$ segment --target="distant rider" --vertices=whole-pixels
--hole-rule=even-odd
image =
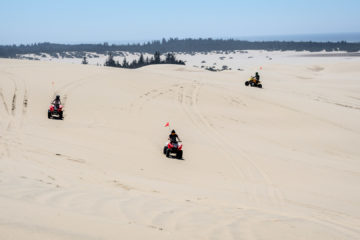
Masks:
[[[260,79],[260,77],[257,71],[255,74],[256,83],[259,83]]]
[[[61,104],[60,95],[56,95],[56,97],[52,102],[52,103],[55,107],[55,109],[59,108],[59,107]]]
[[[172,130],[170,136],[169,134],[169,139],[171,143],[177,143],[177,140],[181,142],[180,138],[178,136],[175,131],[176,130]]]

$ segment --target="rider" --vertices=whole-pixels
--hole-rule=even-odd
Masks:
[[[178,136],[175,131],[176,130],[172,130],[170,136],[169,134],[169,139],[171,143],[177,143],[177,139],[181,142],[180,138]]]
[[[59,108],[59,107],[61,104],[60,95],[56,95],[56,97],[52,102],[52,103],[55,107],[55,109]]]
[[[259,83],[260,79],[260,77],[257,71],[255,74],[255,76],[256,82]]]

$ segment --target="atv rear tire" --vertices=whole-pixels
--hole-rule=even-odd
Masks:
[[[63,111],[59,112],[59,118],[62,119],[63,119],[63,112],[61,112]]]
[[[176,158],[178,159],[182,159],[183,151],[181,150],[180,149],[177,153]]]
[[[248,86],[249,85],[249,81],[246,81],[245,84],[245,86]]]
[[[169,158],[170,156],[170,150],[168,148],[166,152],[166,157]]]
[[[164,146],[163,153],[164,154],[168,153],[167,152],[168,147],[166,146]]]
[[[262,88],[262,84],[260,84],[259,83],[258,88]]]
[[[51,113],[52,112],[48,111],[48,119],[52,118],[51,117]]]

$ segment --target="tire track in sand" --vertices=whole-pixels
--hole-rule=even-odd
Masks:
[[[164,96],[173,92],[177,90],[175,89],[180,85],[178,84],[172,84],[174,85],[170,85],[170,87],[166,88],[156,88],[149,90],[142,94],[134,101],[130,104],[129,112],[132,113],[136,108],[136,111],[137,113],[143,109],[144,105],[162,96]]]
[[[268,200],[275,204],[281,210],[283,210],[288,202],[281,191],[273,183],[268,175],[252,161],[248,155],[241,149],[241,145],[239,148],[232,145],[226,137],[214,127],[198,109],[198,105],[199,93],[201,86],[201,83],[199,83],[200,86],[193,86],[192,97],[184,97],[184,90],[179,90],[178,101],[183,103],[183,99],[192,100],[186,107],[190,112],[189,118],[194,118],[192,114],[196,115],[200,120],[202,124],[196,124],[205,129],[203,132],[205,134],[209,132],[213,134],[206,134],[209,136],[221,146],[226,150],[225,147],[231,150],[230,157],[235,165],[239,165],[239,161],[238,155],[241,156],[241,160],[245,161],[250,168],[245,173],[246,177],[253,181],[261,182],[266,185]],[[324,211],[322,208],[313,218],[305,219],[304,220],[326,225],[343,230],[345,229],[354,233],[354,228],[348,228],[346,224],[345,224],[330,220],[328,216],[324,215]],[[300,217],[287,212],[284,216],[291,218]],[[253,200],[258,201],[259,199],[255,197]],[[238,168],[242,168],[242,166],[238,166]],[[256,192],[255,195],[257,195],[259,191]],[[263,203],[267,204],[267,200]]]
[[[213,137],[207,130],[202,127],[203,123],[199,117],[193,111],[193,106],[198,100],[198,91],[201,86],[195,81],[191,84],[190,88],[184,87],[189,84],[182,84],[178,89],[178,94],[177,99],[180,104],[182,109],[196,129],[201,133],[209,137],[216,144],[218,149],[223,153],[226,158],[233,162],[232,157],[223,147],[222,145],[218,143],[218,140]],[[237,176],[244,180],[246,175],[241,169],[235,165],[233,166],[237,173]],[[186,94],[185,91],[187,91],[191,94]],[[187,90],[190,89],[190,91]]]
[[[6,131],[3,131],[1,141],[5,152],[8,157],[20,158],[24,158],[23,152],[21,149],[23,145],[21,139],[22,135],[20,130],[23,125],[25,115],[27,111],[28,100],[27,93],[27,89],[26,84],[24,79],[17,77],[12,73],[7,72],[3,73],[7,74],[13,85],[13,91],[11,99],[11,109],[9,110],[6,100],[2,92],[0,92],[1,99],[8,117],[7,118],[8,121]],[[22,103],[20,100],[22,95],[23,98]]]
[[[210,137],[217,146],[220,151],[225,155],[227,159],[231,162],[232,166],[241,177],[242,180],[249,180],[252,182],[257,182],[261,181],[265,185],[268,197],[272,202],[281,207],[283,205],[284,199],[282,194],[274,185],[266,174],[250,160],[248,156],[237,148],[233,147],[233,144],[228,142],[225,136],[216,130],[214,126],[206,120],[206,117],[202,115],[198,108],[199,92],[204,83],[195,80],[191,86],[190,95],[184,95],[184,86],[180,86],[178,94],[178,100],[182,105],[185,112],[196,127],[204,134]],[[247,166],[239,165],[240,161]],[[259,199],[255,200],[259,202]]]
[[[95,80],[97,75],[96,73],[95,75],[87,76],[69,82],[54,90],[52,97],[52,99],[54,99],[56,95],[63,95],[62,98],[62,104],[64,107],[65,108],[66,107],[68,98],[71,92],[77,88],[83,85],[87,82],[91,80]],[[64,110],[64,117],[66,113]]]
[[[9,114],[9,109],[6,103],[6,101],[1,89],[0,90],[0,98],[3,104],[3,106],[7,114]]]

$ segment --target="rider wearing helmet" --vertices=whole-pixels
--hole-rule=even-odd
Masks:
[[[59,108],[59,107],[61,104],[60,95],[56,95],[56,97],[53,101],[52,103],[55,107],[55,109]]]
[[[176,130],[172,130],[170,136],[169,134],[169,139],[171,143],[176,143],[177,141],[177,140],[181,142],[180,138],[178,136],[175,131]]]

